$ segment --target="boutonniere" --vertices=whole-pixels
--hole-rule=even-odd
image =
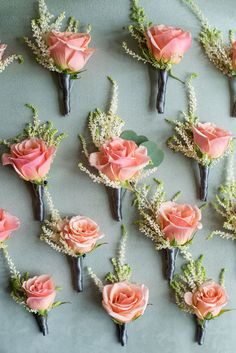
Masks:
[[[70,19],[67,27],[64,32],[60,31],[65,15],[64,11],[53,21],[54,16],[49,12],[44,0],[39,0],[39,18],[31,20],[31,25],[34,41],[26,37],[24,39],[27,44],[32,50],[35,56],[37,62],[47,69],[54,72],[58,75],[59,84],[62,96],[64,115],[69,115],[71,110],[70,101],[70,95],[74,80],[78,78],[80,73],[95,50],[94,48],[89,48],[88,46],[91,40],[90,31],[92,26],[88,26],[86,32],[78,32],[79,22],[72,17]]]
[[[22,305],[25,309],[33,314],[36,320],[40,330],[44,336],[48,334],[48,326],[47,322],[48,312],[59,305],[63,304],[63,302],[55,301],[56,292],[59,288],[55,287],[53,280],[49,275],[41,275],[30,278],[28,272],[21,275],[20,273],[16,268],[8,252],[7,246],[5,242],[10,236],[13,231],[17,230],[20,226],[20,222],[18,218],[8,213],[4,209],[0,208],[0,248],[2,251],[8,265],[10,273],[10,278],[11,296],[18,304]]]
[[[195,205],[177,203],[176,201],[181,192],[175,194],[171,201],[167,201],[165,193],[163,189],[163,183],[158,180],[154,179],[157,185],[155,193],[150,196],[150,186],[144,185],[140,188],[136,188],[134,192],[134,198],[133,205],[136,206],[140,219],[134,222],[138,225],[140,231],[150,239],[153,241],[156,250],[165,250],[166,254],[166,261],[167,265],[166,270],[166,277],[168,281],[171,281],[173,277],[175,269],[175,263],[179,252],[189,257],[188,249],[197,231],[202,228],[201,219],[201,210]]]
[[[77,292],[83,292],[83,258],[102,244],[97,244],[97,241],[104,237],[104,234],[101,232],[97,223],[91,219],[87,217],[79,215],[68,217],[61,217],[58,210],[54,208],[53,202],[49,193],[47,189],[45,193],[47,201],[49,207],[50,217],[43,222],[40,239],[44,241],[53,248],[53,249],[66,255],[71,259],[72,273],[74,287]]]
[[[47,175],[50,169],[50,167],[58,147],[61,141],[65,136],[65,134],[58,134],[58,130],[54,128],[52,123],[48,121],[41,124],[39,119],[37,110],[31,105],[27,104],[26,106],[32,110],[33,114],[33,122],[27,123],[22,133],[18,134],[16,137],[7,139],[0,140],[0,144],[4,145],[9,152],[2,154],[2,165],[11,165],[17,173],[19,177],[28,182],[32,185],[35,207],[35,216],[36,220],[43,221],[45,214],[43,198],[45,185],[47,184]]]
[[[127,236],[127,233],[124,226],[122,226],[122,237],[117,258],[112,258],[111,261],[114,267],[114,273],[110,272],[106,275],[105,279],[108,284],[104,284],[96,275],[91,268],[88,268],[89,274],[98,288],[102,293],[102,305],[117,326],[119,336],[119,340],[122,346],[126,346],[127,344],[128,336],[127,325],[138,318],[143,315],[148,303],[149,293],[149,289],[143,284],[139,284],[130,282],[132,271],[131,267],[125,263],[125,248]]]
[[[195,14],[201,25],[201,30],[199,34],[198,39],[202,46],[208,58],[218,70],[228,77],[230,85],[232,106],[231,115],[232,117],[236,117],[236,42],[233,36],[233,32],[231,29],[229,32],[229,41],[227,42],[223,39],[222,32],[218,29],[210,25],[207,19],[203,14],[201,10],[194,0],[181,0],[186,4],[187,4],[194,14]]]
[[[197,105],[196,97],[194,88],[192,85],[192,79],[197,76],[192,73],[186,83],[188,102],[188,107],[187,111],[183,113],[184,120],[167,120],[174,128],[175,134],[168,139],[167,146],[175,152],[180,152],[186,156],[186,157],[194,159],[198,163],[200,176],[200,198],[203,202],[207,200],[208,186],[208,179],[210,167],[231,152],[233,138],[232,133],[222,128],[218,127],[214,124],[210,122],[201,123],[196,113]]]
[[[0,43],[0,73],[2,73],[12,62],[16,60],[20,63],[24,62],[23,61],[23,57],[21,55],[13,54],[5,58],[4,59],[4,54],[7,47],[7,45],[2,43]]]
[[[156,106],[158,113],[164,113],[166,88],[168,76],[178,79],[174,76],[173,77],[171,70],[172,66],[179,63],[183,57],[184,53],[191,47],[191,34],[179,28],[163,25],[154,25],[146,19],[144,8],[140,7],[138,0],[131,0],[131,13],[130,17],[134,24],[128,26],[128,30],[132,38],[134,38],[137,43],[140,53],[137,53],[128,48],[126,41],[122,45],[126,53],[142,63],[151,65],[155,70],[158,76],[158,88]]]
[[[182,273],[175,275],[174,280],[170,283],[175,293],[176,303],[181,310],[193,315],[196,321],[197,327],[197,333],[196,337],[199,345],[203,345],[207,327],[210,321],[218,317],[230,309],[222,309],[228,302],[228,296],[224,286],[224,269],[221,270],[220,274],[219,283],[215,282],[211,279],[207,279],[206,270],[202,263],[203,255],[199,259],[190,261],[182,267]]]
[[[104,184],[107,188],[111,197],[111,201],[115,220],[120,221],[122,218],[122,206],[123,190],[132,190],[134,186],[140,179],[145,177],[156,171],[157,166],[159,166],[164,157],[163,153],[154,142],[150,141],[146,136],[138,135],[132,130],[122,131],[125,122],[117,115],[118,93],[118,87],[115,81],[110,78],[113,88],[113,93],[109,110],[106,112],[97,109],[89,114],[89,120],[88,125],[91,135],[92,141],[95,147],[95,151],[89,152],[87,148],[87,144],[85,139],[81,134],[80,137],[84,154],[88,161],[90,166],[98,169],[98,175],[92,173],[81,163],[79,163],[80,170],[86,173],[95,182]]]
[[[224,219],[223,226],[223,230],[216,230],[211,233],[208,238],[212,238],[216,235],[220,236],[227,239],[236,240],[236,182],[234,177],[233,154],[230,159],[230,164],[228,172],[228,177],[226,183],[219,186],[219,192],[216,196],[216,200],[212,204],[216,212]]]

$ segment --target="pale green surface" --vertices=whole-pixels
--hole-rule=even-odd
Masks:
[[[112,220],[109,212],[107,196],[103,187],[92,183],[90,179],[78,170],[79,148],[78,133],[84,131],[88,111],[97,107],[105,108],[110,86],[105,76],[110,75],[118,81],[120,92],[118,114],[127,121],[126,128],[135,129],[138,133],[147,135],[165,149],[166,157],[157,174],[164,182],[170,196],[180,189],[184,191],[179,201],[200,204],[196,199],[195,184],[191,162],[180,155],[175,155],[165,147],[165,141],[172,130],[155,111],[149,108],[150,86],[148,68],[122,53],[120,44],[127,34],[121,28],[129,23],[129,0],[123,0],[56,0],[48,0],[49,9],[56,14],[63,10],[81,19],[81,23],[92,23],[92,43],[97,49],[81,79],[75,85],[72,95],[72,115],[68,118],[61,117],[58,110],[57,89],[51,73],[41,67],[34,61],[30,51],[20,41],[20,37],[30,34],[30,19],[36,14],[37,6],[35,0],[0,0],[0,26],[1,40],[8,43],[11,50],[24,55],[25,61],[23,65],[13,64],[1,76],[1,136],[10,137],[22,129],[23,125],[32,115],[23,105],[27,102],[39,106],[41,120],[52,119],[56,126],[69,134],[69,138],[62,143],[51,170],[50,190],[57,206],[63,214],[84,214],[99,222],[101,229],[107,234],[105,241],[110,243],[88,256],[86,262],[102,277],[110,268],[109,257],[114,255],[120,236],[120,225]],[[235,328],[236,324],[235,310],[210,323],[204,347],[199,347],[194,342],[195,326],[191,317],[180,312],[171,299],[167,283],[163,278],[161,255],[155,252],[152,244],[131,224],[136,215],[130,205],[131,198],[127,196],[124,205],[124,220],[129,231],[127,259],[134,269],[133,280],[145,283],[150,289],[150,305],[143,317],[129,326],[129,341],[127,349],[118,344],[114,325],[101,306],[99,294],[85,274],[85,293],[78,295],[71,288],[70,270],[66,257],[54,251],[38,239],[39,224],[32,219],[31,196],[27,187],[16,175],[11,168],[1,167],[0,174],[1,185],[0,192],[1,205],[21,219],[21,228],[9,242],[9,250],[19,270],[35,273],[52,273],[58,286],[64,287],[57,298],[72,302],[51,312],[49,320],[50,336],[44,337],[38,332],[34,319],[11,299],[8,293],[8,272],[1,256],[0,263],[0,315],[1,319],[0,353],[62,353],[77,352],[116,353],[122,351],[132,353],[184,353],[195,352],[234,353],[236,342]],[[209,120],[235,132],[236,120],[229,117],[228,81],[206,60],[198,43],[194,41],[192,48],[180,65],[174,68],[174,72],[184,79],[187,72],[197,72],[201,76],[194,82],[199,102],[198,111],[203,122]],[[211,209],[207,209],[203,216],[204,229],[196,236],[191,250],[195,256],[204,253],[209,276],[217,279],[221,266],[227,267],[226,284],[230,297],[229,308],[236,308],[236,256],[234,243],[217,238],[206,242],[205,237],[209,232],[219,226],[217,219]],[[155,22],[181,26],[191,31],[195,38],[200,28],[194,16],[177,0],[142,0],[149,18]],[[224,29],[235,28],[235,4],[233,0],[220,0],[210,1],[198,0],[211,23]],[[166,117],[176,117],[178,111],[185,108],[185,95],[182,85],[171,79],[168,85]],[[212,170],[209,199],[213,197],[218,184],[224,180],[225,163],[221,162]]]

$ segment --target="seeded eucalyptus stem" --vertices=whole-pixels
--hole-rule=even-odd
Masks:
[[[49,332],[47,320],[47,315],[43,315],[36,313],[33,314],[35,318],[39,328],[40,332],[42,332],[43,336],[45,336],[49,334]]]
[[[161,69],[159,69],[158,72],[158,88],[156,104],[156,108],[158,112],[158,113],[163,114],[164,112],[165,104],[166,90],[168,78],[169,74],[167,70]]]

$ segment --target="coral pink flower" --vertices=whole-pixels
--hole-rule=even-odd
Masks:
[[[165,202],[161,205],[157,216],[157,220],[163,233],[168,240],[171,241],[175,240],[178,245],[182,245],[191,240],[195,231],[202,228],[202,224],[199,222],[201,219],[201,213],[200,209],[196,206],[192,206],[187,204],[178,204],[174,202]]]
[[[3,154],[2,161],[3,165],[11,164],[20,177],[27,181],[41,181],[46,175],[49,171],[56,148],[53,146],[47,147],[44,141],[38,138],[32,138],[21,141],[22,142],[11,145],[10,154]]]
[[[46,310],[50,309],[54,301],[56,294],[55,286],[53,281],[51,277],[48,275],[39,275],[41,276],[36,276],[25,281],[22,286],[26,293],[27,299],[26,303],[29,308],[33,310]]]
[[[162,61],[163,63],[178,64],[181,60],[184,54],[191,46],[191,34],[182,30],[183,29],[162,25],[153,26],[148,29],[146,35],[147,41],[147,45],[150,51],[157,61]]]
[[[7,239],[10,235],[12,231],[17,230],[20,226],[20,222],[18,218],[10,214],[4,210],[5,209],[0,208],[0,242],[1,242]]]
[[[204,319],[209,313],[214,317],[218,315],[221,311],[222,307],[226,305],[228,301],[228,296],[224,288],[220,285],[210,280],[204,283],[197,289],[193,292],[186,292],[184,298],[186,303],[194,309],[196,316],[200,319]]]
[[[149,296],[149,291],[147,287],[143,285],[133,284],[125,281],[123,282],[118,282],[114,284],[110,284],[103,287],[103,299],[102,303],[105,309],[110,316],[117,321],[121,323],[128,323],[142,315],[143,315],[147,305]]]
[[[147,154],[147,148],[144,146],[137,146],[135,142],[127,140],[120,138],[113,138],[112,140],[105,143],[100,147],[100,151],[98,152],[91,153],[89,159],[90,165],[96,168],[104,174],[111,180],[125,181],[135,177],[139,176],[141,170],[150,162],[150,158]]]
[[[7,47],[7,45],[5,44],[0,44],[0,61],[1,61],[5,51]]]
[[[232,139],[232,133],[216,126],[215,124],[211,123],[199,123],[198,125],[193,127],[193,133],[194,143],[198,146],[202,153],[205,153],[208,157],[213,159],[221,157],[227,150],[229,146]]]
[[[89,218],[82,216],[76,216],[69,219],[64,219],[58,226],[60,233],[62,241],[65,241],[69,248],[71,248],[75,253],[80,254],[88,253],[93,249],[96,244],[97,240],[102,238],[105,235],[100,232],[99,227],[94,221]]]
[[[94,48],[88,48],[88,45],[91,39],[91,35],[84,33],[60,32],[52,32],[48,33],[47,40],[49,47],[49,52],[55,63],[60,69],[64,71],[68,71],[71,73],[75,72],[79,72],[85,65],[95,50]]]

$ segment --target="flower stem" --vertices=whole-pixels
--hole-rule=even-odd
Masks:
[[[166,260],[167,264],[166,273],[166,277],[169,282],[171,282],[173,278],[175,270],[175,264],[179,251],[179,249],[175,247],[171,248],[166,249]]]
[[[64,116],[68,116],[69,115],[71,111],[70,96],[70,95],[72,88],[73,81],[70,74],[63,73],[59,73],[58,75],[59,79],[59,84],[62,91],[63,99],[63,104]]]
[[[78,293],[83,292],[83,258],[85,255],[81,256],[75,257],[72,258],[72,272],[74,288]]]
[[[119,222],[120,221],[122,220],[122,188],[117,188],[107,187],[109,193],[112,210],[113,216],[115,220]]]
[[[156,108],[158,112],[158,113],[162,114],[164,113],[165,103],[166,90],[168,77],[169,75],[168,71],[163,69],[159,69],[158,72],[158,90],[156,104]]]
[[[122,346],[126,346],[128,341],[128,333],[127,324],[125,323],[121,324],[118,324],[119,336],[119,340]]]
[[[199,163],[200,181],[200,190],[199,194],[201,202],[202,201],[207,201],[208,189],[208,180],[210,167],[208,166],[204,166],[200,164]]]
[[[37,313],[35,313],[33,314],[35,318],[39,328],[40,332],[42,332],[43,336],[45,336],[49,334],[49,332],[47,320],[47,315],[41,315]]]
[[[203,345],[205,339],[206,331],[208,324],[208,320],[205,320],[201,323],[200,324],[198,319],[196,319],[197,323],[197,335],[196,340],[197,338],[197,342],[199,345]]]
[[[232,110],[231,111],[231,115],[232,117],[236,117],[236,76],[232,76],[229,80],[230,89]]]
[[[45,216],[45,210],[43,197],[44,195],[44,186],[46,186],[41,184],[39,185],[31,182],[34,194],[35,215],[35,219],[41,222],[44,220]]]

